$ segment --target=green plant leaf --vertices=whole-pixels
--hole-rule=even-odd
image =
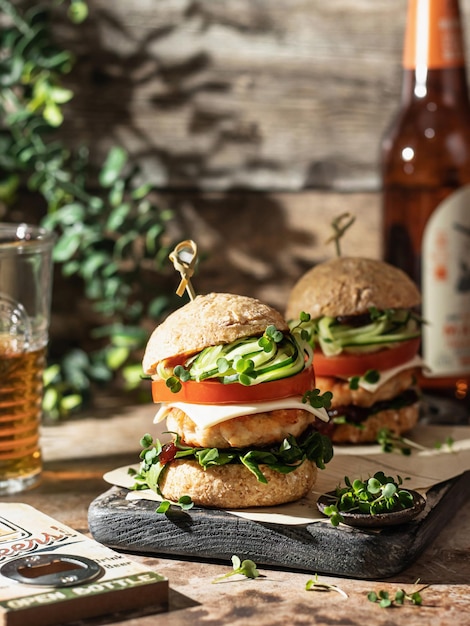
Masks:
[[[66,413],[70,413],[80,408],[82,404],[83,400],[82,396],[78,394],[71,394],[73,395],[68,395],[63,398],[60,403],[61,410]]]
[[[92,253],[84,261],[81,265],[80,271],[82,275],[85,279],[90,279],[102,268],[108,266],[109,262],[109,255],[102,252]]]
[[[116,181],[127,161],[127,151],[120,147],[114,147],[109,152],[103,167],[99,175],[99,182],[104,187],[111,187]]]
[[[61,208],[56,211],[45,216],[42,221],[42,225],[46,228],[53,229],[60,225],[61,227],[66,226],[73,226],[80,223],[85,219],[86,211],[85,207],[82,203],[74,202],[72,203],[63,205]]]
[[[128,390],[136,389],[141,383],[144,375],[141,363],[139,363],[126,366],[122,368],[122,373],[125,383],[125,389]]]
[[[47,213],[41,224],[59,234],[54,250],[54,260],[64,277],[77,277],[84,290],[77,297],[87,299],[94,313],[98,328],[103,325],[101,318],[110,316],[123,327],[141,325],[145,316],[154,315],[156,320],[168,305],[168,298],[161,288],[158,273],[170,253],[163,243],[165,222],[172,218],[172,212],[155,206],[148,196],[154,186],[142,182],[139,167],[129,162],[127,152],[119,145],[111,148],[100,171],[96,172],[85,144],[72,148],[53,132],[62,122],[69,109],[63,106],[73,98],[73,92],[64,82],[64,75],[73,69],[74,55],[56,41],[52,22],[59,9],[38,4],[23,8],[24,3],[0,0],[5,19],[0,28],[2,52],[0,63],[0,111],[2,115],[2,131],[0,135],[0,199],[9,205],[17,200],[22,192],[20,182],[43,201]],[[81,402],[85,402],[93,392],[92,381],[107,385],[127,364],[124,354],[142,347],[142,339],[125,331],[123,335],[90,337],[98,346],[87,343],[87,359],[83,362],[67,353],[59,355],[58,370],[45,389],[50,417],[59,418]],[[75,23],[83,22],[89,12],[87,2],[82,0],[58,0],[57,6],[68,9],[68,18]],[[138,385],[138,377],[129,373],[126,385]],[[111,350],[106,364],[107,347]],[[154,279],[151,291],[149,279]]]
[[[118,231],[122,227],[125,222],[131,211],[131,204],[125,203],[116,207],[110,214],[106,224],[106,228],[111,231]]]
[[[88,15],[88,8],[87,3],[80,0],[72,0],[71,4],[68,11],[69,16],[72,21],[77,24],[81,23],[87,19]]]
[[[117,241],[114,247],[114,254],[115,258],[120,260],[129,257],[131,254],[136,241],[138,240],[138,234],[135,230],[131,230],[125,234],[121,235]]]
[[[80,247],[81,240],[80,234],[75,232],[68,232],[59,238],[54,248],[53,253],[54,260],[59,263],[70,260]]]
[[[122,347],[109,347],[106,352],[106,363],[108,367],[112,370],[118,370],[127,360],[129,356],[129,349]]]

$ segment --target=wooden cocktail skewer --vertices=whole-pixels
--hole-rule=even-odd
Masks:
[[[335,243],[336,252],[338,257],[341,257],[340,242],[341,238],[349,227],[353,224],[356,217],[347,212],[340,215],[332,221],[332,227],[334,231],[334,234],[326,240],[326,244],[333,242]],[[345,220],[349,220],[346,223]]]
[[[197,262],[197,246],[195,242],[191,240],[184,240],[178,244],[170,254],[169,257],[173,263],[175,268],[181,275],[181,280],[176,291],[176,294],[181,297],[186,289],[191,300],[195,300],[196,294],[190,280],[194,273],[195,266]]]

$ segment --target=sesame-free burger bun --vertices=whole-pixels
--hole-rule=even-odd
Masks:
[[[197,461],[180,459],[173,462],[167,467],[159,485],[163,496],[169,500],[177,501],[181,494],[189,495],[196,505],[232,509],[265,506],[272,506],[300,499],[310,491],[315,483],[317,471],[315,463],[307,460],[295,470],[287,474],[283,474],[271,469],[265,465],[259,465],[267,480],[267,484],[262,483],[241,464],[232,464],[217,466],[211,466],[204,470]]]
[[[402,270],[380,260],[357,257],[338,257],[318,264],[305,273],[294,286],[289,295],[286,311],[286,319],[297,319],[301,312],[309,313],[313,319],[323,316],[338,316],[357,315],[368,312],[369,308],[374,307],[380,310],[410,308],[417,306],[421,301],[420,293],[416,285]]]
[[[154,374],[159,361],[179,355],[194,354],[210,346],[230,343],[239,338],[262,335],[269,325],[275,325],[277,329],[284,332],[289,330],[284,318],[278,311],[254,298],[226,293],[210,293],[205,295],[200,295],[171,314],[154,330],[148,342],[143,359],[143,369],[146,374]]]

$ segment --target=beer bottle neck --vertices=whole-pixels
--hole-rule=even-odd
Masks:
[[[402,85],[402,103],[408,103],[415,101],[432,101],[437,103],[441,103],[448,107],[466,106],[470,107],[467,78],[465,66],[460,68],[450,68],[429,70],[425,68],[420,73],[419,69],[415,70],[404,69]]]
[[[449,107],[468,100],[468,93],[461,16],[458,0],[408,0],[408,8],[403,59],[404,77],[403,81],[402,98],[405,102],[410,100],[423,99],[444,100]]]

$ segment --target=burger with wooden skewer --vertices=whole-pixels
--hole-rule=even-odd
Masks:
[[[194,241],[181,242],[170,257],[183,276],[178,293],[187,290],[192,300],[171,314],[154,330],[148,342],[143,361],[144,372],[151,377],[153,401],[160,405],[154,421],[159,422],[165,419],[172,440],[163,444],[146,435],[139,471],[134,477],[138,486],[152,488],[167,501],[177,502],[183,497],[198,505],[228,509],[275,505],[300,499],[310,491],[316,479],[318,467],[323,469],[333,454],[330,438],[318,432],[318,424],[329,420],[325,407],[329,405],[331,394],[321,395],[316,387],[312,363],[312,350],[300,329],[291,331],[282,315],[278,311],[256,299],[228,293],[195,294],[189,282],[197,252]],[[189,263],[180,261],[189,252],[193,260]]]
[[[298,328],[298,317],[302,319],[300,326],[308,335],[314,354],[313,360],[316,374],[316,383],[322,392],[332,392],[333,398],[328,411],[330,419],[324,428],[334,443],[376,442],[383,431],[399,437],[413,428],[418,420],[420,403],[417,376],[421,360],[417,355],[421,334],[421,320],[416,310],[421,300],[419,289],[403,271],[380,260],[358,257],[344,257],[340,255],[339,239],[354,220],[346,213],[333,222],[338,257],[314,266],[299,279],[290,292],[285,315],[291,326]]]

